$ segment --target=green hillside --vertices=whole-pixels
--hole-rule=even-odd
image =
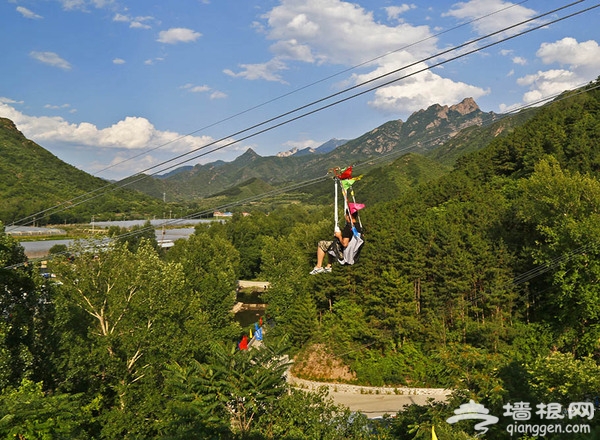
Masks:
[[[0,198],[4,201],[0,206],[0,221],[9,224],[58,205],[59,207],[38,216],[35,220],[36,224],[89,222],[93,214],[97,220],[112,218],[138,218],[160,213],[164,210],[156,199],[134,191],[119,189],[111,189],[108,182],[90,175],[62,161],[40,146],[24,137],[10,120],[0,117]],[[90,200],[80,204],[85,198]],[[102,193],[101,198],[95,195]]]
[[[320,205],[319,198],[232,217],[228,222],[197,226],[195,233],[163,253],[142,240],[95,254],[76,248],[71,257],[56,256],[47,263],[55,278],[42,278],[26,260],[17,243],[0,231],[0,375],[0,436],[8,438],[147,438],[299,439],[306,438],[407,440],[430,439],[433,425],[440,440],[474,439],[473,421],[447,423],[458,408],[473,399],[497,419],[484,438],[501,440],[525,424],[504,414],[518,403],[532,408],[526,424],[554,427],[543,439],[562,440],[567,426],[586,426],[567,438],[580,440],[600,437],[600,419],[592,416],[600,384],[600,95],[597,82],[538,109],[527,121],[454,161],[453,170],[415,153],[368,172],[354,186],[360,201],[368,204],[361,212],[365,245],[356,265],[333,264],[331,272],[309,275],[317,260],[317,241],[332,238],[334,227],[331,199]],[[290,386],[284,373],[289,365],[291,374],[305,380],[334,382],[336,391],[348,384],[379,387],[365,390],[376,395],[384,385],[412,399],[423,386],[452,390],[447,401],[401,407],[392,417],[374,420],[330,401],[325,393]],[[267,309],[249,325],[236,322],[231,311],[244,292],[237,292],[239,279],[270,283],[260,296]],[[583,416],[546,419],[550,402],[558,415],[575,403],[587,409]],[[262,340],[248,350],[241,342],[262,325]],[[230,195],[236,196],[262,182],[251,180]],[[324,181],[317,186],[330,193],[333,185]]]
[[[326,154],[308,154],[299,156],[281,157],[271,156],[263,157],[250,149],[230,163],[218,162],[184,168],[181,172],[171,172],[168,177],[136,183],[132,187],[149,194],[165,193],[169,200],[190,201],[209,196],[240,184],[251,178],[258,178],[271,185],[276,186],[292,182],[298,182],[323,176],[333,167],[361,163],[367,164],[373,160],[377,161],[386,157],[389,162],[400,156],[409,152],[425,153],[438,147],[465,128],[472,126],[491,123],[501,117],[492,112],[484,113],[471,98],[466,98],[462,102],[452,106],[433,105],[428,108],[414,113],[406,121],[398,120],[389,121],[355,139],[349,141]]]

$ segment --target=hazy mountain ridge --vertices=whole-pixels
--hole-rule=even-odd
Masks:
[[[345,144],[349,140],[342,140],[333,138],[316,148],[309,148],[299,149],[296,147],[290,150],[283,152],[279,153],[275,156],[280,157],[301,156],[311,154],[324,154],[328,153],[332,151],[339,146]]]
[[[425,153],[434,149],[453,137],[466,127],[490,122],[499,119],[500,115],[490,112],[482,112],[472,98],[465,98],[462,102],[451,106],[443,106],[436,104],[412,114],[405,122],[401,120],[392,120],[351,141],[340,141],[333,139],[320,147],[325,151],[337,143],[341,144],[326,153],[318,154],[311,153],[299,154],[303,149],[294,154],[262,157],[250,149],[233,161],[225,163],[221,162],[195,166],[183,172],[173,174],[163,179],[163,191],[176,200],[189,200],[206,197],[218,193],[253,178],[259,178],[271,186],[287,182],[315,178],[326,174],[329,169],[338,166],[344,166],[395,153],[401,154],[411,152]],[[146,193],[150,184],[142,182],[136,189]]]
[[[332,167],[363,163],[371,159],[389,155],[388,162],[408,152],[422,153],[433,150],[445,141],[456,136],[462,128],[498,118],[493,112],[484,113],[470,97],[453,106],[434,105],[414,113],[406,121],[398,120],[390,121],[351,141],[333,139],[319,147],[320,154],[295,154],[288,157],[260,156],[251,148],[231,162],[217,161],[202,165],[186,166],[158,177],[134,178],[126,179],[128,190],[137,190],[154,198],[156,202],[192,201],[219,194],[226,195],[228,190],[249,181],[264,188],[274,187],[289,182],[296,182],[324,176]],[[2,170],[6,186],[13,189],[2,194],[12,207],[0,217],[7,222],[20,216],[17,212],[29,215],[48,206],[50,200],[59,203],[77,194],[103,186],[107,183],[61,161],[46,150],[25,138],[10,121],[4,120],[2,127],[9,137],[18,134],[18,140],[10,139],[9,145],[20,144],[20,148],[8,147],[2,155],[4,166]],[[111,208],[107,211],[123,212],[139,203],[145,197],[136,195],[119,197],[118,208]],[[16,182],[14,175],[30,176],[28,182],[36,182],[46,167],[49,177],[34,185],[25,185],[19,196],[15,195]],[[247,189],[232,191],[241,195],[247,193]],[[82,212],[91,209],[98,212],[97,207],[89,208],[82,206]],[[23,145],[30,149],[27,153],[23,150]],[[18,154],[16,158],[10,159],[12,154]]]

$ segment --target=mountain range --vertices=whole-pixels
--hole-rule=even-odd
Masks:
[[[252,197],[282,186],[327,176],[331,168],[353,165],[357,172],[364,173],[375,168],[391,182],[398,191],[447,171],[461,154],[485,146],[491,139],[509,132],[528,117],[519,115],[506,118],[493,112],[483,112],[472,98],[467,98],[455,105],[445,106],[436,104],[412,114],[406,121],[391,120],[353,140],[332,139],[314,150],[306,149],[273,156],[262,157],[250,148],[231,162],[218,161],[207,164],[181,167],[161,176],[137,177],[110,183],[92,176],[65,163],[40,146],[25,138],[8,119],[0,119],[0,173],[3,177],[0,187],[0,196],[5,202],[0,210],[0,220],[7,224],[38,212],[45,212],[40,220],[52,223],[89,221],[91,215],[101,218],[132,218],[136,216],[161,215],[166,203],[187,205],[192,209],[212,204]],[[84,197],[87,193],[102,190],[105,194],[99,198],[95,196],[85,203],[73,201],[73,197]],[[382,200],[382,193],[372,189],[372,200]],[[320,188],[311,188],[310,200],[319,195]],[[367,188],[370,180],[368,174],[363,182]],[[399,161],[393,162],[408,153],[413,153]],[[59,205],[48,214],[46,209]]]
[[[424,154],[433,150],[453,138],[467,127],[489,125],[500,119],[501,115],[491,112],[483,112],[472,98],[465,98],[461,103],[450,106],[433,105],[426,109],[415,112],[405,122],[401,120],[392,120],[374,129],[355,139],[347,141],[332,139],[311,152],[303,150],[286,152],[273,156],[260,156],[251,148],[231,162],[218,161],[206,164],[179,168],[160,178],[151,177],[132,183],[131,187],[141,192],[157,197],[166,196],[167,200],[178,201],[193,200],[210,196],[253,179],[259,179],[270,185],[280,185],[286,182],[293,182],[316,178],[327,174],[328,170],[334,167],[353,165],[360,167],[386,159],[390,161],[394,158],[409,152]],[[501,128],[496,135],[502,132]]]

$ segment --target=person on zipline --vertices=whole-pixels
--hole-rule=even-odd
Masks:
[[[330,273],[332,269],[333,256],[330,252],[335,241],[322,240],[318,242],[317,251],[317,264],[310,273],[312,275],[323,273]],[[346,223],[343,229],[341,231],[336,225],[334,233],[334,239],[338,239],[343,248],[346,248],[353,237],[353,227],[356,227],[355,223],[357,220],[358,210],[355,210],[351,215],[346,209],[345,213]],[[323,268],[323,261],[326,254],[328,257],[328,264]]]

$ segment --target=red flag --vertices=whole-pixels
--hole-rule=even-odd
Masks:
[[[348,179],[352,177],[352,166],[350,166],[345,169],[339,174],[338,175],[336,171],[336,177],[337,177],[341,180]]]

